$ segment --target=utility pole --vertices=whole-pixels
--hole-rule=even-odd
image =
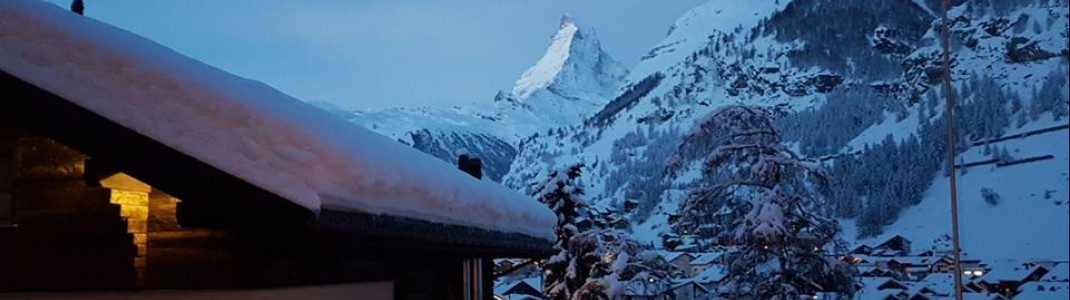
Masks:
[[[943,64],[944,68],[943,85],[946,98],[947,138],[947,166],[949,171],[952,227],[955,273],[954,271],[955,289],[955,300],[963,300],[962,272],[958,215],[957,180],[954,158],[956,154],[954,131],[954,103],[953,89],[951,85],[951,79],[952,73],[950,59],[950,43],[949,32],[951,22],[947,14],[950,7],[950,0],[943,0],[943,16],[941,30],[941,37],[943,49]]]

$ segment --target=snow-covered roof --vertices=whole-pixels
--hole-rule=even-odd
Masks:
[[[508,297],[512,295],[513,294],[506,294],[508,293],[519,285],[525,284],[537,291],[541,291],[542,285],[542,278],[538,277],[531,277],[512,281],[508,281],[498,285],[494,286],[494,293],[497,295],[506,296],[513,300],[514,297]]]
[[[889,257],[878,260],[886,260],[890,262],[893,261],[903,264],[908,264],[918,266],[924,266],[931,265],[945,258],[944,256],[899,256],[895,257]]]
[[[722,266],[718,265],[712,265],[701,273],[694,277],[694,281],[700,283],[704,284],[723,281],[722,280],[728,275],[727,272]]]
[[[1001,281],[1020,281],[1037,271],[1039,267],[1033,266],[1028,266],[1022,263],[1014,262],[997,262],[989,265],[990,270],[980,278],[980,282],[994,283],[998,283]]]
[[[684,256],[688,256],[693,257],[690,253],[674,251],[659,251],[659,255],[661,255],[665,260],[670,262]]]
[[[1018,288],[1019,294],[1014,297],[1015,300],[1024,299],[1030,300],[1051,299],[1065,299],[1070,298],[1070,285],[1064,282],[1058,282],[1054,283],[1050,282],[1030,282],[1024,284]]]
[[[707,253],[700,253],[696,254],[696,258],[691,261],[689,265],[706,265],[711,264],[725,254],[722,252],[709,252]]]
[[[954,275],[947,273],[931,273],[924,278],[913,285],[911,289],[912,293],[917,293],[925,289],[927,289],[940,295],[949,295],[954,292]]]
[[[446,163],[339,118],[256,81],[239,77],[185,56],[149,40],[91,18],[78,16],[54,5],[34,0],[0,0],[0,69],[83,108],[258,187],[314,211],[337,208],[376,215],[386,215],[553,239],[554,214],[536,201],[494,183],[474,179]]]
[[[1056,265],[1052,270],[1043,277],[1043,280],[1048,281],[1061,281],[1065,282],[1068,281],[1068,263],[1061,263]]]

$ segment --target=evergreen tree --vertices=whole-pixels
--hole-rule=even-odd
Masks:
[[[854,293],[853,272],[849,266],[829,257],[844,250],[838,235],[841,231],[837,223],[819,214],[828,192],[829,180],[821,169],[802,161],[782,143],[779,133],[770,123],[767,110],[756,107],[732,105],[721,108],[704,119],[685,137],[685,141],[701,140],[713,149],[706,158],[703,171],[705,182],[693,189],[681,204],[679,210],[680,217],[673,229],[679,233],[692,232],[703,225],[716,227],[716,238],[721,244],[737,246],[738,250],[729,255],[728,280],[722,290],[733,299],[793,299],[822,292],[833,293],[848,297]],[[733,217],[722,217],[726,212]]]
[[[573,237],[580,233],[578,228],[574,223],[581,215],[582,209],[585,205],[582,200],[583,190],[582,186],[577,185],[576,181],[580,175],[583,165],[577,164],[562,171],[555,171],[551,173],[546,181],[537,187],[534,193],[538,200],[548,206],[558,217],[556,232],[558,239],[554,246],[556,254],[543,264],[547,274],[543,284],[544,293],[554,299],[568,299],[573,292],[577,290],[585,283],[590,269],[577,267],[578,258],[575,249],[571,249]]]
[[[639,245],[621,230],[596,226],[590,227],[579,227],[575,222],[583,218],[593,220],[601,217],[588,209],[582,199],[584,192],[582,186],[579,182],[583,164],[576,164],[564,170],[552,172],[547,180],[536,188],[535,193],[539,201],[549,206],[559,218],[556,228],[558,239],[554,246],[555,254],[542,265],[547,275],[543,284],[544,293],[554,299],[614,299],[622,290],[620,286],[622,282],[644,281],[666,282],[672,268],[668,263],[644,254]]]

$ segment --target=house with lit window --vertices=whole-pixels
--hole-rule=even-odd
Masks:
[[[1027,283],[1039,281],[1050,271],[1046,268],[1029,264],[1013,263],[1001,263],[991,265],[991,270],[982,276],[977,280],[977,284],[986,292],[999,294],[1009,298],[1014,296],[1019,292],[1019,288]]]
[[[128,32],[40,1],[8,0],[0,2],[0,296],[32,298],[45,294],[61,299],[105,293],[111,299],[149,299],[179,293],[182,297],[348,299],[491,299],[494,258],[544,258],[550,254],[556,217],[538,202],[492,182],[480,180],[430,156],[353,125],[258,82],[231,75]],[[130,293],[157,290],[167,293]]]

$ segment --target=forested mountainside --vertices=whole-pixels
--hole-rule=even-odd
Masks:
[[[745,104],[771,108],[776,127],[796,154],[825,168],[832,179],[831,193],[823,207],[828,215],[841,219],[850,239],[878,236],[889,231],[911,230],[897,221],[902,212],[918,205],[945,205],[947,196],[933,192],[944,178],[946,137],[943,96],[939,83],[943,72],[939,40],[939,23],[928,4],[920,1],[842,1],[800,0],[770,1],[766,11],[732,12],[732,6],[713,1],[688,13],[677,22],[666,41],[658,45],[633,70],[618,96],[583,123],[560,129],[550,135],[523,139],[519,154],[504,182],[523,191],[551,171],[576,162],[584,162],[588,202],[621,209],[627,199],[636,199],[641,205],[631,215],[635,237],[659,245],[665,235],[672,234],[668,218],[679,213],[680,201],[695,187],[707,184],[700,171],[705,154],[713,149],[686,145],[684,138],[704,116],[727,104]],[[1032,144],[1028,138],[1014,144],[985,143],[1011,134],[1067,124],[1067,6],[1065,1],[966,1],[950,10],[954,91],[958,101],[955,137],[961,152],[977,151],[1006,163],[1027,157],[1025,148],[1053,148],[1055,159],[1014,166],[1063,177],[1037,191],[1059,199],[1066,199],[1066,155],[1060,156],[1059,146],[1065,149],[1065,131],[1061,132],[1061,144]],[[1066,215],[1045,215],[1046,220],[1012,213],[1013,228],[1025,229],[1055,219],[1065,222]],[[711,25],[693,21],[740,14],[753,17],[720,27],[691,28]],[[928,244],[947,231],[933,230],[917,238]],[[941,229],[951,222],[946,218],[920,221]],[[1055,238],[1045,245],[1065,250],[1066,238]],[[1017,212],[1017,203],[1006,203],[993,208]],[[681,168],[668,169],[668,160],[682,157]],[[980,198],[979,189],[962,192],[965,198]],[[1049,209],[1061,205],[1048,200]],[[965,164],[973,158],[956,157]]]
[[[674,234],[670,218],[680,213],[681,201],[696,188],[713,184],[701,171],[710,146],[685,139],[707,115],[726,105],[765,107],[783,143],[802,160],[819,166],[829,175],[829,195],[823,199],[822,214],[838,219],[848,239],[861,242],[894,234],[908,235],[926,245],[937,246],[948,231],[946,218],[915,219],[919,207],[945,207],[947,195],[938,191],[946,184],[946,110],[940,85],[943,70],[940,43],[939,1],[905,0],[865,1],[804,0],[730,1],[712,0],[685,13],[669,29],[669,33],[628,72],[601,50],[594,33],[565,16],[544,57],[523,75],[511,92],[499,92],[492,103],[443,109],[409,108],[369,112],[344,112],[351,120],[451,162],[464,152],[484,158],[487,175],[527,194],[552,172],[583,162],[581,182],[588,205],[621,210],[628,201],[639,205],[627,214],[634,238],[657,246]],[[995,186],[973,186],[960,192],[967,202],[996,194],[1006,201],[964,213],[967,222],[980,222],[994,211],[1004,211],[1010,230],[1051,225],[1050,221],[1066,221],[1059,206],[1066,206],[1066,133],[1060,126],[1067,124],[1067,0],[976,1],[954,1],[950,16],[956,133],[959,173],[985,167],[990,175],[963,175],[961,179],[994,182],[1018,172],[1053,175],[1058,180],[1021,182],[1031,188],[1004,190]],[[1051,238],[1039,244],[1065,250],[1066,238]],[[1051,236],[1065,236],[1065,226],[1056,226]],[[1065,259],[1065,251],[1043,254]],[[1053,138],[1033,137],[1035,132],[1057,136]],[[994,256],[1011,255],[1009,251],[989,253]]]

